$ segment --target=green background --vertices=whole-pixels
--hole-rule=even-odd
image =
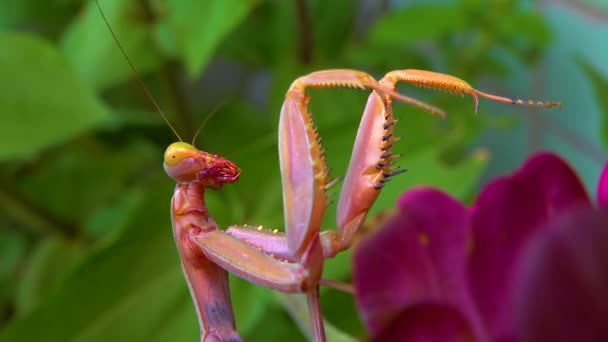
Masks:
[[[396,104],[397,134],[404,138],[394,149],[403,156],[398,163],[409,171],[387,185],[372,211],[372,216],[391,209],[398,195],[415,185],[432,185],[470,203],[484,183],[496,175],[510,172],[535,150],[554,149],[572,162],[593,195],[599,172],[605,162],[608,142],[608,7],[601,1],[403,1],[249,0],[149,1],[101,0],[101,6],[119,40],[180,135],[188,142],[202,121],[217,107],[217,113],[202,130],[197,147],[224,155],[243,169],[240,182],[208,195],[208,207],[220,225],[249,224],[281,229],[283,221],[276,132],[280,107],[289,84],[300,75],[325,68],[355,68],[380,77],[389,70],[412,68],[439,71],[461,77],[480,89],[512,97],[563,101],[563,111],[516,107],[482,101],[479,114],[474,116],[471,100],[403,85],[399,91],[444,108],[450,117],[443,121],[401,104]],[[196,341],[199,331],[173,241],[168,213],[173,184],[161,168],[164,148],[176,139],[149,101],[110,34],[93,1],[72,0],[2,0],[0,8],[0,341]],[[235,278],[230,281],[238,329],[250,341],[306,340],[307,311],[300,297],[282,295]],[[366,95],[363,91],[343,90],[312,90],[310,107],[324,141],[333,176],[344,176]],[[331,341],[354,341],[365,336],[352,296],[324,288],[321,299]],[[351,251],[326,262],[324,277],[349,281]],[[323,227],[334,228],[335,204],[329,210]]]

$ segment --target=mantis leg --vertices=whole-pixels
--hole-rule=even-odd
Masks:
[[[430,71],[413,69],[405,69],[392,71],[386,74],[383,80],[389,83],[405,82],[417,86],[450,92],[457,95],[469,95],[473,99],[475,107],[475,113],[477,113],[479,105],[478,97],[482,97],[497,102],[516,105],[534,106],[538,107],[553,108],[553,107],[561,109],[562,105],[561,102],[547,101],[527,100],[515,99],[486,93],[473,88],[470,84],[463,80],[453,76]]]
[[[313,239],[299,262],[292,262],[280,259],[267,253],[218,229],[207,232],[202,232],[191,231],[190,236],[190,241],[203,252],[206,257],[220,267],[248,281],[268,288],[290,293],[299,293],[309,291],[316,286],[321,276],[323,261],[319,239]]]
[[[196,232],[191,230],[191,239],[203,252],[213,262],[220,267],[232,273],[253,283],[269,288],[285,292],[297,293],[302,292],[306,293],[311,314],[313,341],[325,342],[325,333],[322,314],[319,302],[319,282],[322,274],[323,258],[320,242],[318,235],[314,236],[301,258],[299,262],[282,261],[220,230],[215,230],[207,232]]]
[[[271,255],[277,258],[290,261],[295,261],[291,252],[289,251],[287,238],[285,234],[281,232],[276,232],[259,227],[245,226],[233,226],[226,228],[226,233],[253,246],[267,254]],[[329,230],[327,231],[322,231],[319,236],[324,259],[333,257],[336,253],[335,242],[338,239],[336,231]]]
[[[379,107],[390,102],[385,100],[395,99],[424,109],[434,114],[443,115],[441,110],[397,93],[391,83],[386,86],[378,82],[368,74],[357,70],[340,69],[315,72],[296,79],[289,88],[281,112],[279,124],[279,154],[282,180],[286,238],[291,260],[298,260],[311,241],[312,237],[318,235],[321,221],[326,207],[326,189],[331,183],[320,140],[307,107],[310,99],[304,90],[312,88],[346,87],[375,90],[373,94],[379,93],[383,96],[373,95]],[[377,160],[377,152],[368,156]],[[376,109],[378,115],[381,112]]]
[[[357,136],[343,185],[338,205],[337,222],[338,232],[331,244],[336,253],[350,246],[354,234],[362,224],[371,206],[375,201],[385,183],[393,176],[403,171],[392,165],[398,156],[392,153],[392,146],[397,140],[393,134],[393,127],[396,122],[393,117],[391,98],[374,92],[369,97],[358,131]],[[478,97],[483,97],[494,101],[511,104],[561,108],[562,103],[512,99],[485,93],[475,89],[465,81],[452,76],[429,71],[409,69],[392,71],[386,74],[379,82],[383,87],[395,90],[397,82],[405,82],[415,85],[449,92],[459,95],[470,95],[474,102],[476,113],[479,105]]]
[[[337,252],[346,248],[350,243],[342,243],[345,234],[341,234],[331,231],[320,233],[320,223],[326,207],[326,189],[331,182],[319,138],[307,108],[309,97],[305,92],[306,88],[348,87],[370,89],[376,91],[369,97],[375,101],[371,104],[372,110],[366,108],[366,113],[372,111],[376,113],[365,115],[363,119],[371,117],[376,119],[393,98],[422,108],[434,114],[443,115],[441,110],[401,95],[396,92],[393,84],[384,85],[379,83],[366,73],[353,70],[329,70],[312,73],[296,79],[288,90],[282,109],[279,125],[279,152],[283,186],[283,196],[285,216],[285,234],[277,234],[264,230],[234,226],[227,229],[227,233],[234,236],[236,240],[225,239],[224,243],[236,244],[241,241],[271,256],[302,264],[302,256],[305,249],[310,253],[319,253],[317,257],[321,259],[334,256]],[[309,248],[318,244],[321,247],[314,252]],[[224,253],[216,253],[217,257],[225,258]],[[364,219],[365,214],[358,216],[359,222]],[[233,265],[230,261],[221,267]],[[202,249],[208,248],[206,244],[201,244]],[[378,158],[370,153],[369,158]],[[350,241],[351,236],[347,235],[346,240]],[[378,188],[373,188],[372,192],[377,192]],[[215,258],[205,251],[210,258]],[[387,112],[391,113],[389,106]]]
[[[444,112],[439,109],[402,95],[396,92],[394,84],[389,81],[378,82],[368,74],[357,70],[340,69],[315,72],[296,79],[289,88],[281,112],[279,127],[279,153],[283,186],[283,197],[285,217],[285,235],[273,233],[266,230],[234,226],[228,228],[226,232],[270,254],[292,261],[298,261],[303,249],[307,247],[312,236],[319,236],[323,258],[331,257],[349,246],[352,235],[364,219],[366,213],[376,197],[383,177],[389,177],[393,171],[388,167],[378,170],[379,149],[384,148],[395,139],[385,131],[392,132],[391,98],[418,107],[437,115],[444,116]],[[351,163],[351,167],[356,164],[365,170],[349,174],[359,174],[359,179],[372,185],[368,187],[351,187],[349,194],[355,197],[354,203],[365,203],[366,208],[360,210],[349,203],[338,220],[339,233],[334,231],[323,232],[319,235],[320,225],[326,206],[326,189],[331,183],[319,137],[307,107],[310,97],[305,93],[306,88],[328,88],[331,87],[346,87],[375,90],[370,97],[361,122],[358,137],[365,135],[365,139],[358,139],[353,156],[359,156]],[[356,216],[349,215],[353,211],[358,211]],[[362,189],[367,190],[362,193],[356,193]],[[391,155],[384,158],[391,159]]]

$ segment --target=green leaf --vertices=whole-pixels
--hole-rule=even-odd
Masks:
[[[35,249],[29,260],[29,264],[20,282],[17,290],[15,303],[17,316],[20,317],[32,311],[64,278],[68,273],[82,258],[86,253],[85,246],[76,242],[64,240],[60,238],[50,238],[41,242]]]
[[[368,40],[361,44],[348,46],[344,56],[346,65],[364,66],[369,70],[379,70],[385,72],[389,70],[410,68],[414,66],[421,69],[431,69],[431,65],[427,57],[419,51],[402,46],[386,45],[375,43]]]
[[[37,38],[21,34],[0,33],[0,72],[2,79],[0,86],[0,103],[3,113],[0,117],[0,159],[25,158],[48,147],[65,141],[103,122],[107,117],[107,113],[95,96],[78,78],[65,60],[46,42]]]
[[[289,313],[302,332],[310,339],[310,330],[311,324],[309,310],[306,299],[304,295],[283,294],[277,293],[277,297]],[[326,337],[328,341],[343,342],[353,342],[355,339],[337,328],[325,319],[324,321]]]
[[[75,67],[82,79],[89,83],[94,89],[102,89],[133,78],[134,74],[114,39],[94,1],[88,1],[85,9],[67,29],[61,41],[61,49]],[[120,42],[129,58],[141,74],[160,66],[162,60],[162,56],[154,44],[154,33],[151,25],[147,23],[144,10],[138,6],[136,1],[114,0],[99,1],[102,10],[107,19],[110,26]]]
[[[292,3],[274,2],[272,3],[267,1],[261,3],[248,17],[229,34],[225,38],[218,53],[222,56],[242,64],[243,66],[270,67],[280,60],[287,58],[294,53],[293,40],[288,40],[293,37],[294,27],[284,27],[280,25],[280,21],[291,17],[290,13],[285,13],[286,9],[293,10]],[[280,38],[285,37],[286,46]],[[274,28],[276,27],[281,27],[281,31]]]
[[[210,120],[208,125],[203,129],[196,144],[202,146],[202,149],[231,156],[237,153],[241,154],[243,149],[248,149],[260,139],[269,133],[276,137],[276,133],[274,130],[276,123],[270,122],[267,113],[263,113],[256,109],[250,104],[238,99],[231,100],[226,100],[226,104],[222,106],[214,117]]]
[[[125,194],[128,188],[136,182],[143,183],[143,170],[157,168],[157,175],[162,173],[159,163],[162,153],[145,144],[138,144],[135,140],[115,148],[82,141],[66,148],[52,159],[47,161],[34,173],[29,174],[23,177],[19,185],[25,196],[38,206],[44,208],[58,218],[75,226],[82,227],[82,223],[96,218],[90,216],[100,214],[109,207],[113,207],[126,198]],[[94,235],[98,233],[109,232],[117,228],[118,224],[90,230]],[[117,219],[113,214],[112,218]]]
[[[606,146],[608,146],[608,96],[606,96],[606,92],[608,89],[608,76],[602,74],[592,65],[581,58],[580,57],[578,62],[590,80],[593,87],[593,90],[602,114],[601,125],[601,135]]]
[[[86,235],[100,238],[102,242],[97,243],[111,242],[123,232],[127,225],[130,217],[140,204],[143,199],[142,189],[139,187],[134,187],[130,188],[125,188],[121,193],[120,198],[109,200],[105,206],[100,206],[89,215],[86,220],[84,229]],[[115,189],[116,193],[121,190]]]
[[[287,313],[283,306],[275,305],[271,305],[266,308],[263,319],[259,321],[254,330],[243,336],[246,341],[277,341],[304,342],[308,340],[304,336],[298,329],[295,322]],[[281,296],[277,294],[277,298]]]
[[[0,29],[4,29],[11,28],[23,23],[28,17],[28,15],[31,15],[30,11],[30,7],[27,1],[19,0],[6,0],[1,2],[0,3]]]
[[[0,280],[6,279],[12,272],[16,270],[19,261],[25,253],[25,240],[22,236],[10,231],[0,230]]]
[[[44,32],[57,29],[63,19],[73,11],[68,2],[76,0],[46,1],[43,2],[35,0],[4,0],[0,2],[0,30],[16,30],[35,26],[35,29]]]
[[[551,34],[543,16],[539,13],[523,12],[518,12],[507,16],[501,16],[501,20],[497,21],[496,24],[501,34],[506,38],[518,41],[522,41],[526,43],[526,45],[536,48],[541,48],[548,44],[551,38]]]
[[[26,240],[24,236],[20,235],[15,232],[0,230],[0,309],[4,309],[3,307],[7,300],[13,295],[14,291],[18,288],[16,280],[16,275],[19,270],[22,258],[25,256],[26,250]]]
[[[390,13],[380,19],[370,30],[370,42],[377,44],[402,46],[427,40],[432,41],[436,41],[445,35],[457,32],[465,27],[466,22],[466,18],[465,14],[460,7],[453,5],[417,5],[415,6],[409,6]]]
[[[344,46],[348,44],[354,23],[357,4],[355,1],[336,1],[316,0],[314,1],[304,1],[309,8],[308,9],[311,23],[311,27],[307,28],[313,32],[312,42],[314,50],[313,53],[316,59],[327,60],[331,61],[340,56],[343,51]],[[297,24],[294,19],[293,25]],[[302,34],[298,30],[298,35]]]
[[[254,333],[260,321],[266,319],[265,314],[266,309],[269,303],[272,299],[272,290],[257,286],[235,276],[230,275],[230,285],[231,299],[233,304],[235,317],[239,333],[243,336]]]
[[[250,12],[262,0],[198,0],[194,1],[168,0],[167,5],[167,22],[175,38],[178,50],[185,63],[188,75],[193,78],[199,75],[210,60],[216,49],[222,41],[235,27],[241,23]]]

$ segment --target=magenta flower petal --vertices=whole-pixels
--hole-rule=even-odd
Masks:
[[[399,213],[389,220],[380,231],[360,244],[354,255],[354,280],[357,290],[357,301],[363,320],[372,336],[376,336],[408,307],[421,303],[439,302],[453,304],[469,316],[472,306],[468,294],[465,281],[466,249],[470,231],[469,211],[462,205],[443,193],[433,189],[416,189],[408,192],[399,200]]]
[[[553,154],[541,153],[530,159],[513,176],[500,178],[488,185],[480,195],[472,211],[473,241],[469,267],[470,290],[474,297],[485,324],[493,340],[511,340],[513,330],[509,307],[512,298],[513,270],[521,251],[529,240],[548,219],[563,209],[579,206],[590,206],[589,200],[582,184],[576,175],[565,162]]]
[[[608,162],[607,162],[600,177],[598,187],[597,193],[598,201],[598,205],[601,207],[608,207]]]
[[[432,304],[420,304],[411,307],[405,310],[396,318],[377,336],[372,340],[380,342],[399,342],[403,341],[414,342],[456,342],[477,341],[468,321],[463,317],[459,311],[447,306]]]
[[[549,228],[534,241],[524,254],[515,305],[520,337],[522,341],[608,341],[608,209],[595,210],[588,208],[549,222]]]

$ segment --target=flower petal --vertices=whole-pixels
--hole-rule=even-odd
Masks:
[[[536,238],[523,258],[521,273],[517,287],[516,306],[517,323],[522,341],[608,341],[608,209],[595,210],[588,208],[551,221],[550,228]]]
[[[378,334],[408,307],[422,302],[427,303],[431,302],[453,304],[469,316],[474,315],[471,311],[472,305],[465,283],[466,247],[470,231],[469,215],[467,209],[449,196],[437,190],[420,188],[408,192],[399,200],[399,213],[387,221],[377,233],[361,243],[355,252],[354,259],[354,276],[358,305],[364,322],[373,336]]]
[[[598,205],[601,207],[608,207],[608,162],[607,162],[600,177],[598,187],[597,193],[598,199]]]
[[[373,341],[392,342],[408,341],[409,342],[433,342],[440,341],[445,342],[476,341],[475,336],[468,322],[459,311],[447,306],[432,304],[419,304],[405,310],[386,327]]]
[[[473,243],[469,265],[469,279],[470,289],[493,340],[511,339],[513,330],[509,307],[512,298],[513,270],[522,249],[529,240],[540,228],[541,224],[565,208],[591,205],[582,183],[568,165],[557,156],[547,153],[541,153],[531,158],[514,175],[497,179],[488,185],[481,193],[472,211]]]

